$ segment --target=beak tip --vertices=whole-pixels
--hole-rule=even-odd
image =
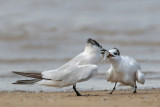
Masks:
[[[104,49],[100,50],[103,51],[104,51],[104,52],[108,50]]]

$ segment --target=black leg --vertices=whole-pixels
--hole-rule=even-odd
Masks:
[[[73,85],[73,88],[76,93],[77,96],[81,96],[81,95],[76,89],[76,85]]]
[[[116,87],[117,82],[116,82],[114,87],[113,90],[108,94],[112,94]]]
[[[136,92],[137,86],[135,81],[135,86],[134,87],[135,89],[133,93],[138,93]]]

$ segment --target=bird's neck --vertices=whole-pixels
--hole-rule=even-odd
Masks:
[[[96,47],[88,45],[87,44],[84,50],[84,52],[90,55],[95,55],[100,54],[100,49],[99,49]]]
[[[111,65],[114,66],[112,67],[116,69],[117,68],[121,65],[121,58],[120,57],[117,59],[110,59]]]
[[[92,48],[90,48],[92,47],[87,45],[84,50],[84,52],[90,54],[94,54],[94,49]]]
[[[86,46],[84,51],[85,55],[90,63],[94,64],[98,64],[100,62],[101,58],[101,57],[100,54],[101,56],[100,52],[96,51],[96,50],[91,48],[91,47]]]

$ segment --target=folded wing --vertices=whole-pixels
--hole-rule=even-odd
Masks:
[[[42,72],[43,78],[49,78],[52,80],[43,80],[37,83],[51,86],[60,87],[72,85],[78,82],[84,81],[89,79],[96,73],[98,69],[97,65],[93,65],[90,64],[86,65],[81,65],[69,67],[60,71],[58,70],[43,72],[43,74]]]

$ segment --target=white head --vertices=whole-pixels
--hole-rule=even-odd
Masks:
[[[114,48],[110,50],[109,49],[109,53],[107,57],[109,58],[107,59],[114,61],[115,60],[119,60],[120,56],[120,52],[119,49],[115,48]]]
[[[98,43],[98,42],[93,39],[89,38],[87,41],[86,47],[85,48],[85,52],[90,53],[94,54],[92,53],[99,54],[103,54],[102,50],[103,51],[105,50],[101,48],[103,47]]]

